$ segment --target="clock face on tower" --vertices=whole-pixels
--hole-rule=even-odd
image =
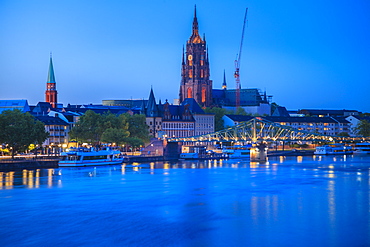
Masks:
[[[192,55],[188,55],[188,60],[191,61],[192,61],[193,58]]]

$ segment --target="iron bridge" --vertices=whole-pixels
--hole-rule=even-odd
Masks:
[[[189,137],[171,138],[166,139],[169,142],[215,142],[213,141],[222,142],[228,142],[232,141],[249,142],[255,143],[260,142],[285,141],[315,141],[358,142],[370,140],[370,137],[348,137],[324,135],[312,132],[300,130],[292,127],[283,125],[257,117],[229,128],[212,133],[196,136]]]

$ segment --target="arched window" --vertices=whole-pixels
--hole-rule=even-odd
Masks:
[[[189,69],[189,78],[193,78],[193,70],[191,69]]]
[[[206,89],[207,88],[203,87],[201,93],[201,97],[202,95],[201,101],[204,103],[206,100]]]
[[[192,89],[189,87],[187,90],[187,98],[193,98],[192,95]]]

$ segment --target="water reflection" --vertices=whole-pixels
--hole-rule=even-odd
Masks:
[[[61,187],[61,173],[60,169],[56,174],[54,169],[45,169],[27,170],[25,169],[21,171],[16,171],[0,172],[0,189],[7,189],[22,188],[37,189],[43,186],[49,187],[57,186]]]
[[[353,172],[357,172],[357,181],[362,181],[364,175],[370,177],[370,171],[367,159],[370,157],[359,157],[346,155],[336,156],[305,156],[289,157],[283,156],[273,157],[269,157],[267,162],[252,162],[244,160],[208,160],[192,161],[170,162],[157,162],[124,164],[119,166],[91,167],[48,169],[40,169],[0,172],[0,189],[28,188],[33,189],[37,189],[43,187],[61,187],[63,178],[62,172],[76,172],[84,174],[89,177],[97,177],[101,173],[103,169],[108,169],[110,177],[116,174],[124,175],[128,173],[149,173],[153,175],[157,172],[168,175],[170,169],[211,169],[226,168],[241,169],[241,168],[254,170],[263,169],[263,171],[276,173],[280,166],[290,166],[305,170],[309,169],[315,172],[314,177],[321,177],[320,171],[324,171],[327,178],[333,179],[337,176],[338,171]]]
[[[243,160],[209,160],[197,161],[136,163],[113,166],[28,170],[0,172],[0,197],[4,203],[0,203],[0,210],[7,213],[0,215],[0,220],[3,226],[13,226],[0,228],[1,235],[0,246],[25,246],[29,243],[39,246],[46,242],[56,241],[55,231],[64,243],[68,242],[72,246],[92,246],[96,240],[103,246],[129,246],[133,243],[138,246],[327,246],[370,246],[369,234],[370,228],[369,218],[370,158],[346,157],[312,157],[302,156],[299,163],[296,157],[269,157],[268,162],[251,162]],[[22,231],[22,238],[18,237]]]

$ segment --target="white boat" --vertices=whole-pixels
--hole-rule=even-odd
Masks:
[[[330,144],[332,145],[327,145],[316,147],[316,149],[314,153],[316,155],[340,155],[351,154],[352,152],[352,151],[351,147],[340,144]]]
[[[357,143],[354,147],[353,155],[354,154],[370,154],[370,143]]]
[[[86,166],[90,166],[109,165],[122,164],[123,160],[120,151],[116,150],[111,150],[109,149],[96,151],[83,148],[79,148],[77,149],[71,149],[70,151],[61,153],[62,159],[58,164],[61,167],[69,167]]]
[[[251,145],[243,146],[239,145],[236,145],[232,146],[227,146],[223,147],[222,152],[222,153],[227,155],[229,157],[227,158],[233,159],[250,158],[250,151]]]

